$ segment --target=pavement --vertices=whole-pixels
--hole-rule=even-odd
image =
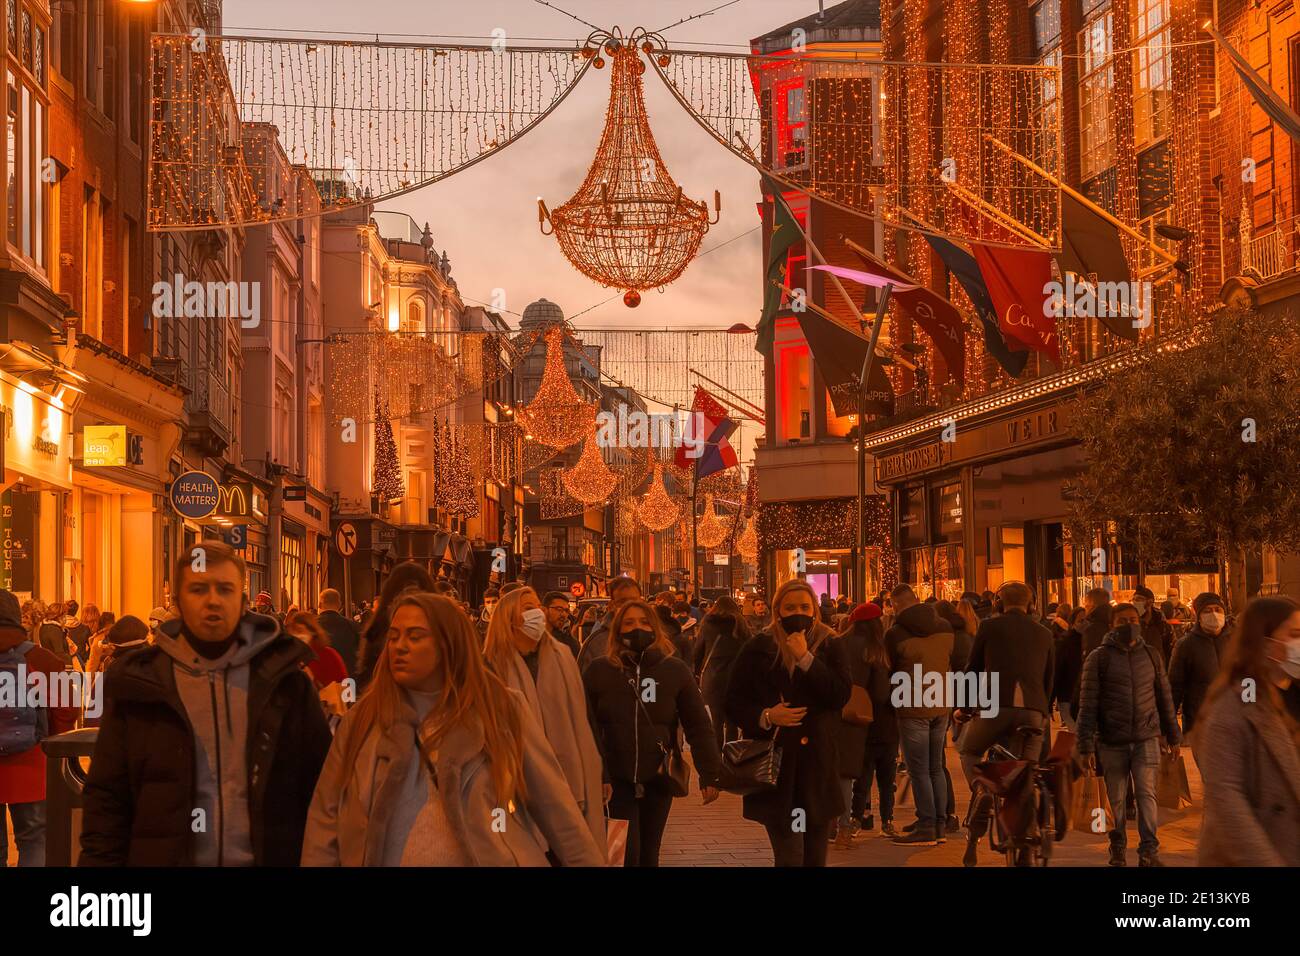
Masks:
[[[740,866],[771,867],[774,862],[763,826],[742,818],[740,797],[725,793],[714,803],[704,807],[696,791],[687,798],[675,800],[666,829],[660,857],[661,866]],[[949,835],[946,844],[933,847],[902,847],[879,835],[878,829],[863,834],[850,849],[830,848],[827,863],[833,867],[960,867],[965,847],[965,830]],[[1168,866],[1196,866],[1196,844],[1201,822],[1201,782],[1189,750],[1183,749],[1192,799],[1192,806],[1176,812],[1161,807],[1158,828],[1161,860]],[[1106,835],[1072,831],[1062,841],[1055,844],[1050,866],[1107,866],[1108,842]],[[950,741],[945,753],[957,796],[959,820],[963,819],[970,799],[956,751]],[[895,828],[900,828],[916,819],[910,796],[895,808]],[[980,845],[980,866],[1005,866],[1005,858],[990,849],[986,838]],[[1138,837],[1135,820],[1128,823],[1128,866],[1136,866]]]

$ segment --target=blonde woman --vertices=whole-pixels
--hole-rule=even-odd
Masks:
[[[399,595],[391,607],[383,644],[370,686],[338,728],[314,794],[305,834],[302,864],[322,866],[548,866],[547,846],[562,865],[603,865],[603,859],[537,721],[524,701],[485,666],[475,627],[454,601],[442,596],[419,592]]]
[[[846,809],[839,783],[837,739],[843,707],[849,702],[852,681],[840,641],[835,640],[830,628],[819,621],[817,596],[806,582],[795,578],[782,584],[773,600],[773,624],[744,645],[736,659],[726,695],[727,715],[752,739],[774,738],[783,752],[776,788],[744,796],[743,816],[766,826],[776,866],[825,866],[830,825]]]
[[[524,697],[550,744],[598,846],[604,851],[606,831],[603,808],[601,759],[589,720],[585,693],[574,654],[548,633],[546,616],[535,590],[526,586],[502,594],[488,624],[483,653],[490,669]]]

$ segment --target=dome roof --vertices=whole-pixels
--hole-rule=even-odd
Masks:
[[[526,307],[521,318],[520,329],[525,330],[565,322],[565,317],[561,307],[545,298],[541,298]]]

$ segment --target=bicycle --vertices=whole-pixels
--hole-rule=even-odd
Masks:
[[[1025,760],[1000,743],[994,743],[985,753],[985,761],[976,765],[971,804],[967,814],[966,825],[969,829],[977,809],[985,799],[991,802],[988,836],[991,849],[1004,855],[1008,866],[1048,866],[1054,843],[1063,839],[1069,828],[1063,805],[1057,798],[1059,768]],[[1030,740],[1043,734],[1043,728],[1022,725],[1013,736],[1019,741],[1018,752],[1023,753]]]

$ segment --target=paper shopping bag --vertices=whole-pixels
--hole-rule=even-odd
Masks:
[[[1176,759],[1162,750],[1157,777],[1157,802],[1160,807],[1175,810],[1183,809],[1191,804],[1190,789],[1185,762],[1181,752]]]
[[[1077,780],[1071,808],[1071,828],[1080,832],[1098,834],[1107,833],[1115,824],[1103,777],[1088,773]]]
[[[619,867],[623,866],[629,827],[629,820],[607,818],[607,853],[606,866]]]

